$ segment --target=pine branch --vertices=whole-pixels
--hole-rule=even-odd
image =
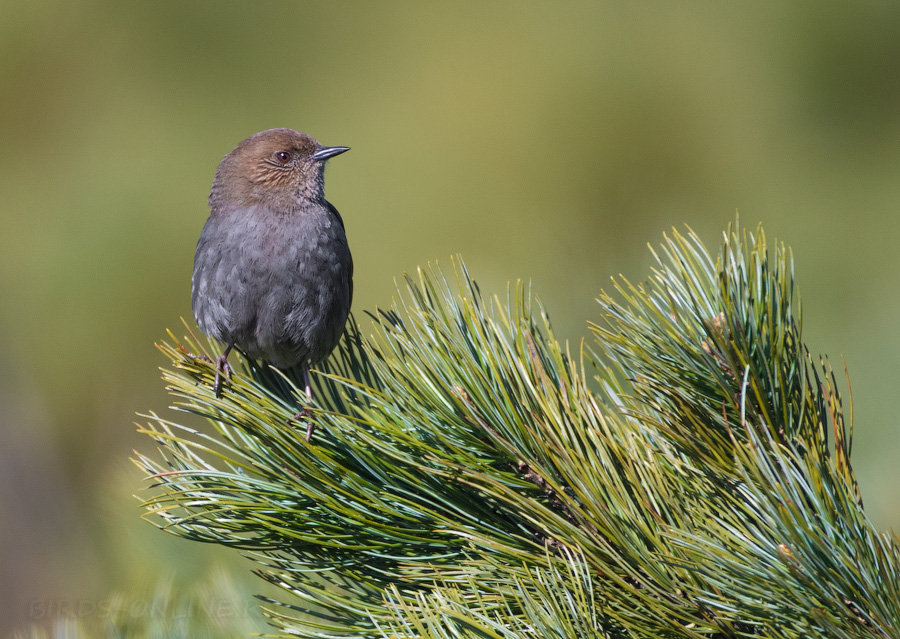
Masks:
[[[394,308],[374,314],[374,335],[364,336],[354,320],[334,357],[313,376],[319,403],[311,407],[320,435],[310,446],[289,420],[303,400],[297,371],[281,373],[248,360],[220,399],[212,393],[213,367],[199,356],[209,351],[195,337],[159,346],[173,365],[162,374],[179,410],[206,418],[206,430],[151,414],[145,430],[159,445],[161,460],[141,455],[135,460],[153,482],[146,517],[167,531],[187,538],[240,548],[257,563],[260,576],[286,591],[284,602],[269,601],[268,616],[287,636],[418,637],[900,637],[897,539],[877,532],[866,519],[850,461],[852,425],[844,421],[841,395],[828,364],[813,362],[801,340],[790,253],[778,245],[770,258],[761,229],[754,235],[738,229],[728,232],[715,262],[694,235],[667,238],[650,281],[640,285],[617,283],[618,297],[601,295],[602,323],[594,327],[597,351],[573,354],[555,339],[548,317],[520,284],[504,300],[484,298],[460,263],[449,283],[435,268],[408,279]]]

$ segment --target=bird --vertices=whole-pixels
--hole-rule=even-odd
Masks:
[[[241,141],[218,165],[209,196],[210,213],[199,238],[195,254],[191,290],[192,309],[199,329],[226,346],[215,362],[214,394],[221,398],[222,378],[232,379],[228,356],[235,347],[248,358],[262,360],[278,369],[301,366],[307,399],[313,400],[308,368],[326,359],[339,342],[349,315],[353,294],[353,263],[342,216],[324,196],[324,172],[326,161],[349,150],[349,146],[322,146],[311,136],[285,127],[261,131]],[[301,410],[292,420],[307,419],[306,441],[310,442],[314,426],[307,410]]]

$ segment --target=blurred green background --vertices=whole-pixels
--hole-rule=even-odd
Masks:
[[[485,290],[501,293],[509,279],[530,278],[563,337],[578,341],[597,314],[594,296],[618,273],[639,281],[648,273],[649,250],[671,226],[691,225],[713,251],[733,215],[792,246],[804,309],[804,332],[813,352],[846,357],[852,375],[856,425],[855,463],[870,516],[880,527],[900,526],[900,431],[896,401],[900,250],[900,4],[885,2],[586,2],[267,2],[81,2],[5,0],[0,5],[0,449],[0,637],[14,627],[102,598],[112,591],[171,570],[182,582],[197,579],[233,557],[223,550],[171,538],[138,519],[139,474],[127,461],[133,446],[149,453],[152,444],[134,432],[135,413],[168,406],[156,369],[164,363],[152,344],[190,315],[189,284],[195,242],[207,215],[206,197],[217,163],[239,140],[261,129],[284,126],[307,131],[324,143],[354,149],[330,164],[326,194],[344,215],[356,265],[356,312],[390,303],[396,275],[460,252]]]

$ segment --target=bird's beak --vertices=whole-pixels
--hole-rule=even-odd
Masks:
[[[333,147],[320,147],[311,157],[312,160],[317,161],[324,161],[349,150],[349,147],[339,146],[335,146]]]

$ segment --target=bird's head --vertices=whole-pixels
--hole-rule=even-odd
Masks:
[[[281,211],[288,211],[301,206],[305,201],[317,201],[324,198],[324,166],[326,160],[348,150],[348,147],[324,147],[310,136],[290,129],[280,128],[263,131],[244,140],[222,160],[217,170],[210,194],[210,205],[214,208],[225,206],[250,206],[256,204],[267,204]]]

